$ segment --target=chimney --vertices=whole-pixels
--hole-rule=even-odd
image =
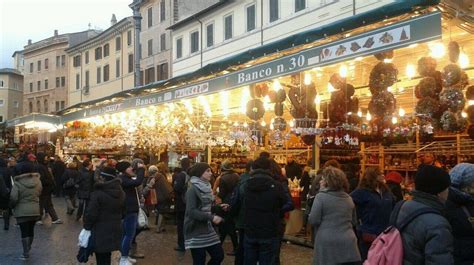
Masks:
[[[111,26],[115,25],[117,22],[117,20],[115,14],[112,14],[111,22]]]
[[[58,30],[54,30],[54,36],[58,36]]]
[[[28,45],[31,45],[32,44],[32,40],[30,39],[28,39]]]

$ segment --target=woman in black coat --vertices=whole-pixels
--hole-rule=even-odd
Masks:
[[[77,169],[77,164],[74,162],[69,162],[67,167],[62,177],[62,182],[63,192],[67,205],[67,214],[72,215],[75,209],[76,207],[77,209],[76,202],[77,184],[80,178],[80,174]]]
[[[107,265],[111,264],[111,252],[119,250],[122,238],[122,218],[125,212],[125,194],[121,186],[121,180],[118,178],[113,178],[109,177],[106,181],[95,184],[95,189],[91,194],[88,206],[84,216],[84,229],[91,231],[91,239],[94,243],[93,251],[94,251],[98,265]]]

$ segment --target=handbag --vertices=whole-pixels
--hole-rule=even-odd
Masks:
[[[138,192],[136,188],[135,187],[137,199],[137,203],[139,208],[138,217],[137,223],[139,228],[143,228],[147,226],[148,224],[148,218],[145,212],[141,207],[140,205],[140,201],[138,196]]]
[[[157,197],[156,190],[154,189],[150,189],[146,197],[145,198],[145,205],[156,205],[157,203]]]

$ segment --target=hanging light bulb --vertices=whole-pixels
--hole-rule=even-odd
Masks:
[[[339,73],[342,78],[348,77],[347,76],[348,70],[346,64],[345,66],[344,64],[340,66]]]
[[[469,106],[474,105],[474,100],[469,100],[468,103]]]
[[[442,43],[436,43],[431,45],[430,44],[430,48],[429,46],[431,52],[430,55],[432,57],[438,59],[442,58],[445,54],[446,53],[444,44]]]
[[[266,122],[263,120],[262,119],[261,126],[264,127],[266,126]]]
[[[469,65],[469,58],[463,51],[461,54],[460,52],[459,59],[459,64],[462,69],[464,69],[468,67]]]
[[[415,77],[416,73],[416,69],[414,65],[412,64],[407,64],[406,69],[406,73],[407,77],[411,78]]]
[[[246,128],[248,127],[248,123],[246,122],[244,122],[243,127]]]
[[[274,91],[278,91],[282,89],[282,87],[278,79],[274,79],[273,82],[273,87]]]
[[[291,119],[289,123],[290,127],[294,127],[295,125],[295,123],[293,119],[292,120]]]
[[[357,113],[358,118],[359,117],[362,117],[362,111],[359,109]]]
[[[304,75],[304,84],[306,85],[310,85],[312,81],[311,74],[308,72],[307,71]]]
[[[392,118],[392,124],[397,124],[398,122],[398,118],[394,116]]]
[[[328,87],[326,88],[328,88],[328,92],[332,93],[332,92],[336,91],[336,90],[331,83],[328,83]]]
[[[274,130],[274,126],[271,122],[270,127],[271,128],[269,129]]]
[[[399,110],[399,116],[402,117],[405,115],[405,110],[404,109],[400,107]]]
[[[461,115],[463,118],[467,118],[468,116],[466,112],[464,110],[463,112],[462,110]]]
[[[316,94],[315,100],[315,104],[320,104],[321,102],[321,98],[319,94],[317,96]]]
[[[393,90],[392,86],[389,86],[387,89],[388,92],[393,92]]]
[[[372,116],[369,111],[368,113],[367,111],[366,120],[369,121],[372,119]]]

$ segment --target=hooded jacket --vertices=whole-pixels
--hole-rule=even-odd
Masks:
[[[79,199],[89,199],[91,193],[93,189],[94,181],[94,172],[90,170],[89,171],[86,167],[82,167],[79,171],[80,175],[78,182],[78,192],[77,194]]]
[[[139,213],[139,205],[137,188],[143,183],[144,179],[144,172],[145,172],[144,168],[138,168],[136,171],[136,178],[132,178],[125,173],[121,173],[119,176],[122,182],[122,187],[125,194],[125,204],[127,213]]]
[[[247,182],[244,197],[244,224],[246,237],[260,239],[267,239],[279,237],[279,230],[281,222],[280,214],[287,198],[282,184],[276,181],[271,177],[269,172],[261,169],[258,169],[251,172],[251,178]]]
[[[26,173],[14,177],[14,184],[10,196],[10,203],[14,211],[14,215],[16,218],[27,217],[36,217],[40,216],[39,205],[39,197],[42,191],[42,187],[39,173]]]
[[[219,195],[218,193],[219,198],[221,198],[224,203],[229,203],[233,192],[238,183],[240,178],[239,175],[232,170],[228,170],[223,172],[220,178],[219,187]]]
[[[95,189],[91,194],[89,204],[84,217],[84,229],[92,231],[93,239],[95,243],[94,251],[100,253],[109,252],[119,250],[122,236],[122,217],[125,211],[125,194],[121,186],[121,180],[117,178],[108,181],[94,185]]]

